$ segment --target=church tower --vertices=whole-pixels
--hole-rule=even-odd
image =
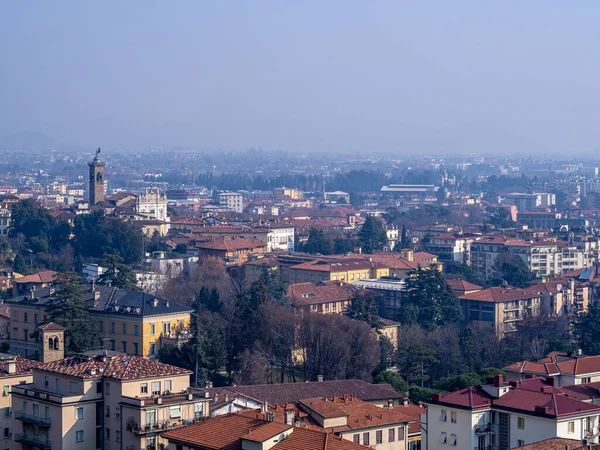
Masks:
[[[64,359],[64,338],[65,328],[60,325],[52,322],[39,326],[40,350],[40,360],[45,363]]]
[[[95,204],[104,200],[104,169],[105,163],[99,159],[100,148],[98,148],[92,162],[88,163],[89,169],[90,182],[89,186],[90,206]]]

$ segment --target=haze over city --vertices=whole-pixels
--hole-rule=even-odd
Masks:
[[[494,2],[465,1],[407,2],[403,1],[203,2],[188,1],[168,2],[25,2],[7,1],[0,3],[0,105],[0,143],[45,148],[49,146],[77,150],[100,145],[108,149],[181,148],[212,151],[256,148],[297,152],[390,153],[401,155],[425,153],[524,154],[589,154],[598,148],[598,131],[600,63],[597,58],[600,6],[599,2],[517,1]]]

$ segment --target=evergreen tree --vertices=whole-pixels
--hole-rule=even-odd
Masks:
[[[378,374],[374,379],[374,384],[390,384],[398,393],[403,394],[407,393],[408,387],[408,383],[397,373],[390,370],[386,370]]]
[[[350,305],[347,314],[351,319],[360,320],[367,323],[371,328],[380,329],[383,323],[379,315],[379,308],[378,299],[371,292],[365,291],[361,291],[353,294],[350,299]]]
[[[28,272],[27,265],[27,264],[24,257],[23,257],[21,253],[17,253],[13,263],[13,271],[21,274],[25,274]]]
[[[411,244],[410,245],[410,241],[407,235],[407,231],[405,225],[402,226],[401,235],[401,241],[400,239],[401,248],[410,248]]]
[[[472,328],[462,328],[459,334],[459,339],[463,362],[463,366],[467,372],[472,372],[481,368],[482,363],[481,358],[478,352],[478,347],[475,335]]]
[[[582,352],[587,355],[600,355],[600,341],[597,336],[600,336],[600,304],[596,302],[590,305],[587,312],[581,314],[576,317],[573,322],[573,334]]]
[[[103,274],[98,277],[97,284],[106,284],[110,283],[112,286],[123,289],[138,290],[136,277],[129,265],[123,263],[123,261],[121,257],[117,255],[105,255],[103,266],[107,269]]]
[[[382,250],[387,243],[387,236],[385,231],[381,222],[372,216],[368,215],[361,229],[358,233],[358,235],[362,248],[362,253],[371,253]]]
[[[533,273],[529,269],[529,268],[520,256],[508,253],[500,253],[497,257],[493,266],[494,276],[493,283],[498,285],[505,281],[507,283],[512,286],[520,288],[525,288],[534,277]]]
[[[409,324],[416,323],[427,330],[434,329],[450,323],[457,323],[460,319],[460,308],[458,300],[436,265],[432,265],[426,268],[419,267],[415,270],[410,271],[406,280],[405,294],[403,300],[403,307],[398,318],[402,323]]]
[[[91,299],[86,301],[84,298],[84,293],[80,284],[79,277],[73,273],[60,273],[56,276],[54,284],[56,288],[55,292],[51,297],[48,309],[51,321],[55,322],[65,327],[65,335],[67,339],[66,346],[67,353],[80,353],[89,349],[92,342],[95,342],[95,329],[92,322],[87,308],[91,307],[93,303]]]
[[[308,253],[319,253],[324,255],[328,255],[332,253],[332,242],[326,238],[324,233],[322,229],[314,227],[310,229],[308,238],[306,243],[304,247],[304,251]]]

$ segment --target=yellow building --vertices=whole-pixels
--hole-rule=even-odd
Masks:
[[[95,356],[77,355],[43,364],[33,370],[33,381],[13,386],[12,392],[14,408],[18,411],[13,422],[12,440],[16,448],[37,448],[46,450],[65,449],[102,449],[106,450],[137,449],[159,449],[164,442],[160,436],[162,432],[193,423],[209,415],[210,398],[202,392],[192,392],[189,388],[190,371],[139,357],[128,355],[109,356],[105,353]]]
[[[191,308],[145,293],[105,286],[87,286],[84,296],[93,305],[89,309],[91,318],[95,326],[96,336],[95,340],[90,340],[90,349],[104,349],[142,356],[153,360],[161,346],[167,344],[177,345],[189,338],[189,329]],[[11,327],[10,331],[11,353],[39,359],[40,353],[39,342],[30,337],[38,325],[49,320],[48,307],[56,290],[52,285],[33,291],[27,295],[15,297],[7,302],[11,305]]]
[[[385,265],[371,260],[371,258],[361,257],[363,258],[345,259],[317,259],[305,262],[289,267],[285,272],[288,276],[286,280],[283,270],[281,274],[282,281],[290,284],[306,282],[310,282],[314,283],[322,281],[341,281],[353,283],[362,279],[377,278],[389,275],[389,267]]]

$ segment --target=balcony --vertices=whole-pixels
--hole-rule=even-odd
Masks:
[[[515,316],[509,316],[511,317],[506,317],[504,318],[504,322],[515,322],[521,320],[521,317]]]
[[[16,411],[15,414],[15,418],[24,422],[44,427],[48,427],[51,426],[51,417],[41,417],[37,415],[28,414],[22,411]]]
[[[31,447],[35,447],[41,449],[46,449],[51,450],[51,441],[47,439],[42,439],[38,437],[21,434],[15,434],[15,442],[21,443],[26,446]]]
[[[153,433],[162,432],[175,429],[195,423],[197,423],[204,418],[198,418],[196,419],[174,419],[163,421],[158,422],[153,424],[148,424],[141,426],[136,423],[127,423],[127,430],[139,435],[143,435],[149,433]]]

